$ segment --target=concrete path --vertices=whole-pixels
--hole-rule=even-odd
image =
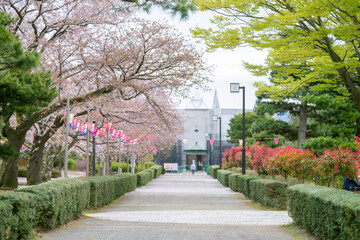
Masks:
[[[272,239],[277,240],[296,238],[287,233],[281,225],[290,223],[291,219],[285,211],[263,211],[252,208],[246,203],[250,200],[243,200],[242,194],[235,193],[228,188],[223,187],[218,181],[209,176],[202,174],[197,174],[193,176],[172,174],[166,174],[154,180],[146,186],[139,188],[123,197],[96,213],[86,214],[89,218],[84,218],[61,228],[42,234],[43,239],[113,239],[160,240],[164,239],[179,240],[189,239],[202,240],[222,239],[226,240],[239,239]]]

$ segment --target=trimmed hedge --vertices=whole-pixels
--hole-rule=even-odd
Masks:
[[[143,171],[144,172],[150,172],[151,173],[150,180],[150,181],[154,179],[156,177],[155,172],[156,170],[152,168],[150,168]]]
[[[16,239],[17,237],[17,233],[13,230],[12,229],[13,226],[17,226],[18,224],[18,218],[12,214],[13,207],[9,201],[0,201],[0,239]]]
[[[261,179],[258,179],[250,181],[250,198],[266,206],[279,208],[286,209],[287,205],[287,188],[290,186],[286,183],[282,182],[273,180]]]
[[[308,230],[315,235],[325,239],[342,239],[351,240],[360,239],[360,233],[359,229],[360,223],[360,196],[356,193],[350,192],[343,190],[327,188],[329,187],[300,184],[290,187],[288,190],[289,210],[289,214],[293,219],[295,223]]]
[[[220,166],[218,165],[212,165],[208,167],[207,171],[207,175],[211,175],[213,178],[217,179],[217,172],[220,168]]]
[[[228,178],[229,178],[229,186],[232,190],[237,192],[238,190],[238,181],[237,177],[241,174],[236,173],[232,173],[234,174],[230,174]]]
[[[123,174],[108,176],[99,176],[57,180],[26,188],[18,189],[11,193],[0,194],[0,240],[5,239],[27,239],[31,233],[33,227],[38,227],[50,229],[63,224],[75,218],[81,216],[83,210],[90,208],[96,208],[104,206],[127,192],[133,191],[137,187],[138,176],[137,174],[123,173]],[[144,174],[150,177],[157,171],[161,174],[162,167],[158,167],[151,169]]]
[[[227,170],[217,170],[217,177],[220,183],[224,186],[229,187],[229,181],[228,176],[233,173],[235,173]]]
[[[238,179],[238,191],[242,193],[247,197],[250,197],[250,182],[253,180],[259,179],[258,177],[251,175],[239,175],[237,179]]]
[[[155,170],[155,173],[154,178],[155,178],[159,177],[162,173],[162,166],[156,165],[149,168]]]
[[[137,186],[143,186],[147,184],[149,181],[150,183],[151,174],[153,174],[149,171],[145,171],[137,173]]]

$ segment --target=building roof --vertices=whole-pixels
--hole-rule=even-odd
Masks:
[[[208,108],[204,102],[202,97],[197,93],[193,98],[191,101],[190,99],[190,101],[185,108],[186,109],[208,109]]]

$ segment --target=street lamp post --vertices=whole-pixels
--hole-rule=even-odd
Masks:
[[[95,121],[93,121],[90,132],[91,132],[93,139],[93,143],[92,160],[92,175],[95,176],[96,174],[96,145],[95,138],[98,130],[99,129],[95,128]]]
[[[233,93],[239,93],[241,88],[243,90],[243,125],[242,130],[243,128],[242,141],[243,146],[242,149],[242,174],[244,175],[246,174],[246,170],[245,153],[246,155],[245,146],[245,86],[241,87],[239,83],[230,83],[230,92]]]
[[[211,155],[213,146],[214,140],[211,139],[212,135],[211,133],[207,133],[207,134],[209,137],[209,144],[210,148],[209,157],[209,167],[211,164]]]
[[[219,125],[219,138],[220,144],[219,142],[220,152],[219,150],[220,154],[220,170],[222,167],[221,159],[222,153],[222,149],[221,134],[222,136],[221,129],[222,131],[221,117],[217,116],[218,115],[213,115],[213,121],[221,120],[219,122],[220,127]]]

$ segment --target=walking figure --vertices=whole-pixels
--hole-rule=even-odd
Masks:
[[[191,164],[190,169],[192,173],[193,176],[195,173],[196,168],[195,161],[196,160],[192,160],[192,166]]]

